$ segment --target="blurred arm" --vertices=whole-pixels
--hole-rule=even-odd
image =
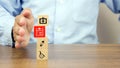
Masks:
[[[21,0],[0,0],[0,44],[3,45],[12,45],[12,41],[11,34],[12,28],[14,24],[14,20],[16,15],[18,15],[21,11],[22,9],[21,4]]]
[[[120,0],[101,0],[101,2],[105,3],[114,13],[120,13]]]

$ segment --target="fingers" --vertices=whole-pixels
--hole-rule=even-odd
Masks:
[[[33,24],[34,18],[30,9],[27,8],[23,10],[21,14],[25,17],[27,22],[26,25],[27,28],[29,32],[31,32],[33,27],[34,22]]]
[[[34,18],[30,9],[24,9],[21,14],[17,17],[16,16],[17,20],[18,21],[16,21],[18,25],[23,26],[27,28],[29,32],[31,32],[33,27],[34,22]]]
[[[24,43],[22,46],[21,43],[25,41],[25,37],[24,39],[25,35],[25,30],[19,26],[17,27],[15,27],[13,31],[14,34],[13,34],[15,42],[15,47],[18,48],[23,47]]]
[[[32,13],[30,9],[27,8],[23,10],[21,14],[22,15],[27,18],[30,19],[32,19],[33,18]]]
[[[21,27],[17,26],[19,27],[14,27],[14,32],[13,30],[14,35],[18,35],[23,36],[25,35],[25,30]]]
[[[20,44],[25,41],[25,37],[24,39],[25,35],[25,30],[28,30],[26,29],[25,29],[27,21],[26,20],[24,17],[19,15],[19,16],[16,17],[15,23],[13,29],[13,34],[15,42],[15,47],[17,48],[19,48],[24,47],[22,46],[26,44]]]
[[[15,44],[15,48],[21,48],[20,43],[19,44],[16,40]]]
[[[21,13],[20,15],[16,16],[14,25],[13,30],[13,34],[15,41],[15,47],[18,48],[25,47],[29,42],[30,37],[30,33],[32,30],[34,18],[33,19],[32,13],[30,9],[24,9]]]

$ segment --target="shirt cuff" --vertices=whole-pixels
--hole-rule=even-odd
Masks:
[[[12,48],[15,48],[15,42],[13,34],[13,28],[11,32],[12,42]]]

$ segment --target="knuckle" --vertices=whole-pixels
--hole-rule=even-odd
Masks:
[[[15,18],[15,23],[19,23],[21,19],[23,19],[25,18],[21,15],[17,15]]]

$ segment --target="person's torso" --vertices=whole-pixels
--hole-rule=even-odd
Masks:
[[[49,23],[47,27],[47,36],[49,40],[49,43],[58,44],[69,44],[78,43],[83,44],[98,43],[98,41],[96,33],[97,19],[98,15],[99,7],[100,0],[35,0],[37,1],[29,0],[23,0],[23,4],[22,7],[25,8],[31,8],[32,11],[35,18],[35,25],[37,25],[37,17],[40,15],[48,15],[49,17]],[[32,34],[31,40],[34,39],[35,41],[35,39]],[[32,33],[33,35],[33,32]]]

